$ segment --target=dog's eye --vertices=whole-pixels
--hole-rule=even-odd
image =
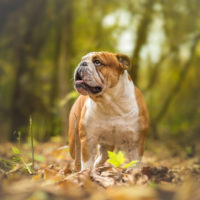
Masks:
[[[98,60],[97,59],[92,62],[97,66],[99,66],[103,64]]]

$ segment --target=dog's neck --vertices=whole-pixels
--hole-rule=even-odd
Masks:
[[[112,88],[107,88],[105,93],[96,101],[91,100],[91,104],[93,108],[98,110],[100,113],[112,116],[121,116],[129,114],[138,114],[138,108],[136,100],[135,92],[134,87],[132,80],[129,80],[128,73],[125,69],[124,74],[120,75],[117,85]]]

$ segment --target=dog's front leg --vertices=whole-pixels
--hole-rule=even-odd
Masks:
[[[113,151],[114,147],[115,146],[103,144],[99,144],[98,147],[98,156],[96,160],[95,161],[94,167],[95,165],[95,167],[99,167],[103,165],[106,161],[108,158],[108,152],[106,151]]]
[[[95,159],[97,151],[97,145],[95,141],[96,140],[89,139],[85,137],[86,138],[81,138],[81,170],[90,169],[92,169],[94,166]]]
[[[127,153],[129,161],[129,162],[134,161],[136,161],[136,165],[133,167],[140,168],[141,168],[141,166],[142,154],[141,156],[139,150],[139,146],[138,142],[133,143],[132,145],[128,145],[128,155]]]
[[[125,153],[126,158],[128,158],[128,162],[135,161],[136,161],[136,164],[132,166],[135,168],[139,168],[141,167],[141,163],[142,155],[141,156],[139,149],[140,151],[138,140],[137,142],[135,141],[133,142],[129,142],[125,145],[121,146],[122,151]]]

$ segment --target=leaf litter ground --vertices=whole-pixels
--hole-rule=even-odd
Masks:
[[[149,200],[153,199],[160,200],[188,200],[186,199],[196,200],[200,200],[200,161],[199,150],[197,149],[195,154],[190,158],[186,156],[186,150],[179,148],[172,148],[159,142],[149,142],[153,148],[149,147],[145,152],[143,160],[143,165],[141,169],[132,169],[116,168],[107,163],[102,167],[92,170],[86,170],[79,172],[74,172],[73,162],[68,153],[67,148],[60,141],[44,143],[35,145],[35,164],[33,173],[28,172],[27,168],[21,160],[16,158],[12,150],[15,145],[10,143],[3,144],[0,148],[0,199],[6,200],[13,199],[19,200],[28,199],[50,200],[57,199],[71,199],[76,200],[80,199],[97,200],[127,200],[131,199],[142,200]],[[31,167],[31,149],[29,144],[24,144],[19,147],[21,155],[27,166]]]

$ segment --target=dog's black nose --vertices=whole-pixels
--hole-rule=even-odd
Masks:
[[[83,62],[79,65],[82,66],[87,66],[88,65],[87,62]]]

